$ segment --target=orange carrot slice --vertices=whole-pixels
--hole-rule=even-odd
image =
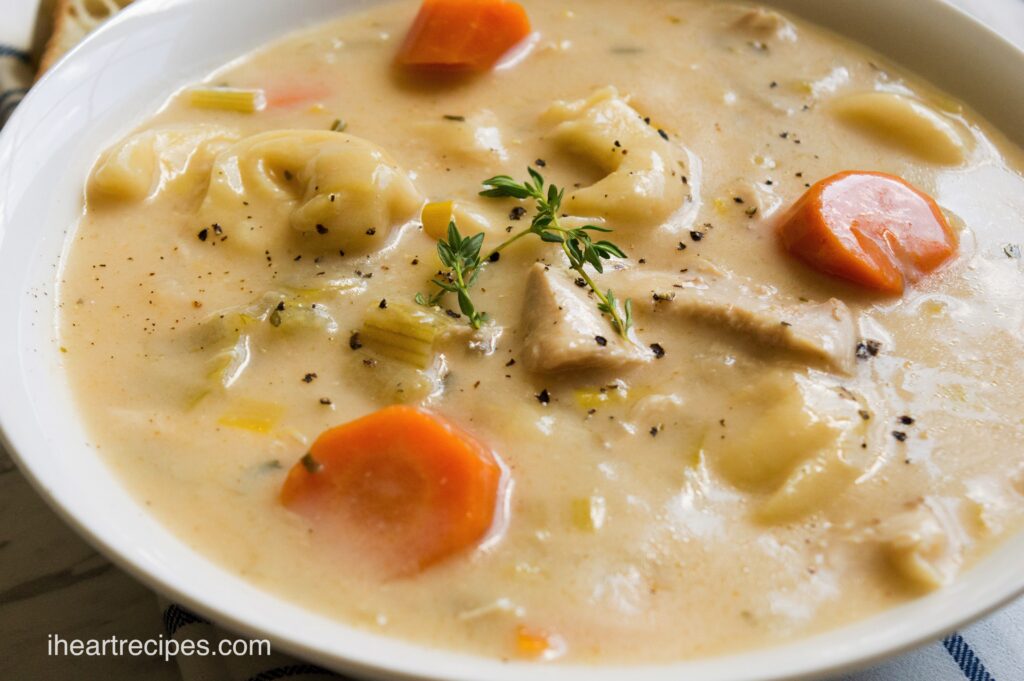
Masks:
[[[409,406],[392,406],[326,431],[317,438],[308,454],[292,467],[281,491],[279,500],[288,508],[308,518],[317,528],[338,532],[339,537],[359,543],[357,548],[368,551],[380,564],[398,574],[419,570],[473,545],[484,536],[493,522],[502,472],[493,454],[471,436],[435,414]]]
[[[411,27],[397,56],[397,63],[408,66],[484,70],[491,68],[507,51],[529,35],[531,28],[527,14],[521,5],[507,0],[424,0],[419,12]]]
[[[907,282],[914,282],[936,269],[956,254],[958,245],[955,234],[933,199],[901,178],[883,173],[846,171],[827,178],[814,185],[791,208],[780,223],[779,237],[785,249],[821,272],[845,279],[870,289],[891,294],[902,294]]]
[[[294,83],[270,88],[266,91],[267,103],[268,108],[290,108],[301,105],[313,103],[326,98],[330,93],[329,89],[324,85],[308,83]]]

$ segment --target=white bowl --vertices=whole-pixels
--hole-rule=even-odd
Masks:
[[[281,34],[372,4],[375,0],[296,0],[265,2],[246,0],[143,0],[91,36],[32,90],[0,137],[0,309],[6,313],[0,326],[0,436],[44,498],[74,527],[111,560],[157,590],[237,632],[272,640],[278,648],[336,669],[379,678],[600,681],[628,677],[634,681],[697,679],[704,681],[794,679],[843,672],[936,638],[1024,592],[1024,535],[1018,535],[946,589],[852,625],[786,645],[740,654],[663,666],[610,667],[554,666],[509,663],[422,647],[358,630],[309,612],[254,587],[193,551],[141,508],[89,446],[63,374],[55,330],[54,286],[67,236],[81,212],[82,188],[90,165],[104,147],[156,110],[171,92]],[[829,2],[818,0],[777,0],[777,5],[866,43],[925,76],[970,104],[1022,145],[1024,139],[1024,54],[940,0]]]

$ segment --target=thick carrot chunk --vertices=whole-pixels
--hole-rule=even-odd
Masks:
[[[796,202],[780,223],[779,234],[783,246],[790,252],[821,272],[845,279],[870,289],[892,294],[901,294],[907,282],[914,282],[939,267],[957,253],[957,238],[943,214],[932,198],[901,178],[883,173],[848,171],[834,175],[815,184]]]
[[[321,433],[308,454],[293,466],[281,490],[280,500],[286,507],[308,518],[316,528],[337,536],[340,540],[357,542],[355,548],[375,559],[382,568],[393,573],[407,573],[419,570],[473,545],[484,536],[493,522],[502,472],[493,454],[472,437],[433,413],[406,406],[393,406]]]
[[[528,36],[531,30],[528,16],[521,5],[507,0],[425,0],[397,56],[397,63],[408,66],[482,70],[489,69],[511,48]]]

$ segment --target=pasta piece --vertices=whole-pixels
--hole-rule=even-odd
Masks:
[[[188,103],[195,108],[208,109],[244,113],[253,113],[260,111],[266,107],[266,98],[263,91],[258,89],[245,89],[221,87],[197,87],[188,91]]]
[[[789,521],[819,510],[827,506],[830,500],[842,493],[863,472],[859,468],[846,460],[840,448],[830,448],[798,466],[782,485],[773,492],[758,508],[756,512],[757,517],[764,522],[777,523]]]
[[[226,128],[208,125],[181,125],[152,130],[132,135],[103,154],[92,173],[87,188],[89,201],[140,201],[164,192],[175,192],[179,195],[189,197],[208,177],[215,155],[238,138],[237,133]]]
[[[900,577],[913,587],[920,590],[930,590],[944,586],[952,581],[963,562],[962,552],[965,541],[963,531],[952,510],[939,500],[929,497],[914,508],[889,519],[881,529],[883,551],[892,567]]]
[[[667,133],[653,127],[612,87],[598,91],[586,100],[556,103],[545,115],[546,120],[556,125],[551,135],[557,143],[597,164],[608,175],[593,185],[577,190],[568,196],[565,203],[566,210],[575,215],[604,218],[620,228],[660,224],[681,207],[689,192],[682,180],[686,163],[685,152],[667,140]]]
[[[503,134],[496,115],[492,111],[484,109],[465,116],[452,115],[419,123],[415,126],[423,138],[441,159],[455,159],[480,165],[491,166],[508,160],[509,155],[503,140]]]
[[[755,516],[763,522],[783,522],[823,509],[862,473],[863,462],[851,460],[847,451],[860,451],[860,445],[866,442],[866,427],[858,401],[850,398],[850,394],[815,382],[800,375],[778,373],[770,375],[738,396],[720,430],[722,437],[709,439],[705,449],[713,465],[732,485],[751,493],[767,493],[767,499],[755,510]]]
[[[912,154],[926,161],[947,165],[960,165],[965,161],[968,149],[964,136],[955,124],[921,101],[899,94],[884,92],[870,92],[851,95],[841,98],[833,104],[832,109],[840,119],[888,144]]]
[[[276,224],[287,224],[316,250],[358,254],[382,248],[394,228],[415,216],[423,200],[404,171],[379,147],[363,139],[339,132],[304,130],[280,130],[251,136],[226,149],[216,160],[201,213],[205,222],[218,224],[230,239],[229,243],[264,250],[288,237],[289,232],[276,229]]]

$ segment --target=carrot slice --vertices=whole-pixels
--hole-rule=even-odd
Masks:
[[[378,559],[379,564],[399,574],[417,571],[471,546],[484,536],[493,522],[502,472],[493,454],[472,437],[435,414],[409,406],[392,406],[326,431],[317,438],[308,454],[293,466],[282,488],[279,499],[288,508],[308,518],[318,528],[337,532],[342,539],[358,542],[357,548]]]
[[[326,98],[331,93],[325,85],[310,83],[292,83],[269,88],[266,92],[268,108],[289,108],[315,102]]]
[[[529,19],[523,7],[517,3],[506,0],[424,0],[419,12],[411,27],[397,56],[397,63],[408,66],[484,70],[491,68],[507,51],[529,35],[531,29]]]
[[[892,294],[902,294],[907,282],[914,282],[937,268],[955,255],[958,246],[956,236],[940,209],[932,198],[899,177],[875,172],[845,171],[822,180],[809,189],[786,214],[780,223],[779,236],[785,249],[819,271],[848,280],[870,289]]]

